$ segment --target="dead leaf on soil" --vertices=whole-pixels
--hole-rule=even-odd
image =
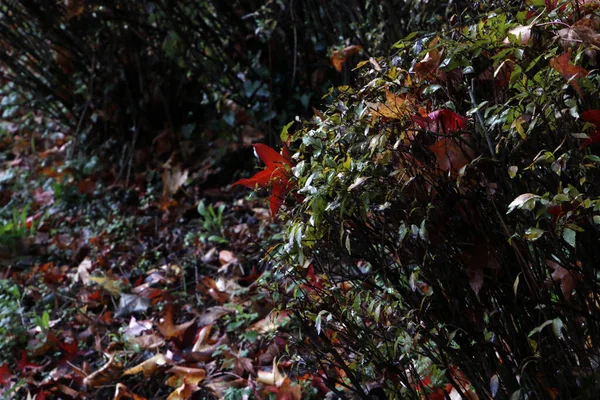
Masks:
[[[145,335],[137,337],[133,337],[128,340],[131,344],[138,345],[142,349],[152,350],[157,349],[161,347],[166,343],[163,337],[153,333],[154,334]]]
[[[166,400],[186,400],[190,399],[194,392],[198,391],[199,389],[198,385],[188,384],[183,384],[177,389],[168,396]]]
[[[163,322],[158,324],[157,323],[157,328],[160,333],[167,339],[178,337],[184,333],[189,327],[195,323],[195,318],[190,321],[177,325],[174,324],[173,317],[173,304],[169,303],[166,307],[166,312],[163,318]]]
[[[92,266],[91,259],[87,256],[80,264],[77,269],[77,273],[75,277],[75,281],[81,280],[81,282],[85,285],[89,284],[90,277],[89,270],[90,270]]]
[[[203,326],[205,327],[201,328],[197,335],[197,338],[192,349],[192,352],[196,352],[201,351],[202,346],[204,345],[206,340],[209,336],[212,328],[212,323],[211,325]]]
[[[119,382],[116,386],[115,395],[113,399],[114,400],[146,400],[146,398],[141,396],[139,396],[133,393],[123,384]]]
[[[161,367],[169,364],[172,362],[165,355],[161,354],[156,354],[156,355],[129,369],[122,373],[123,376],[129,375],[133,375],[143,373],[146,378],[152,375]]]
[[[115,318],[123,318],[129,316],[133,314],[146,312],[151,305],[150,299],[134,294],[130,294],[122,293],[120,298],[119,307],[115,312]]]
[[[188,384],[197,385],[204,380],[206,376],[206,372],[204,369],[188,367],[180,366],[174,366],[166,372],[170,374],[173,374],[173,376],[169,377],[166,382],[168,386],[174,387],[178,387],[184,384]]]
[[[171,198],[183,185],[187,180],[189,173],[187,169],[183,170],[181,165],[177,164],[171,167],[170,160],[163,166],[162,180],[163,182],[163,197],[167,199]]]
[[[93,373],[89,375],[83,380],[83,384],[86,388],[90,389],[105,385],[113,381],[120,375],[122,368],[121,364],[115,361],[115,356],[113,353],[109,358],[108,362],[99,369]]]
[[[275,331],[281,326],[289,320],[287,311],[280,311],[274,310],[264,318],[247,327],[246,332],[252,331],[256,331],[258,334],[262,334]]]

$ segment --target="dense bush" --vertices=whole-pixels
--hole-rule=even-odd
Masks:
[[[171,142],[166,150],[180,150],[184,157],[188,148],[182,142],[192,140],[196,143],[212,140],[211,132],[228,139],[249,135],[250,139],[309,111],[311,105],[318,104],[324,91],[331,83],[339,84],[350,79],[348,67],[342,75],[334,70],[329,59],[330,53],[349,45],[361,45],[366,53],[386,48],[412,29],[443,24],[445,7],[440,1],[430,5],[420,1],[305,1],[283,0],[265,2],[252,0],[220,1],[197,0],[85,1],[8,0],[0,5],[0,40],[5,51],[0,54],[0,77],[16,84],[11,90],[23,93],[16,102],[45,112],[69,127],[81,140],[96,146],[110,140],[129,150],[149,144],[157,137]]]
[[[500,10],[438,35],[412,35],[397,43],[395,56],[361,63],[363,82],[355,88],[346,86],[330,90],[336,100],[294,134],[282,136],[292,147],[290,182],[295,182],[297,196],[288,196],[282,215],[287,224],[287,241],[274,250],[281,259],[279,271],[295,278],[298,285],[287,290],[286,303],[303,327],[299,342],[307,349],[303,359],[337,394],[380,395],[391,398],[442,398],[453,389],[470,398],[594,398],[598,392],[598,294],[600,180],[598,151],[600,111],[596,47],[599,43],[597,7],[568,2],[559,7],[548,2],[525,10]]]

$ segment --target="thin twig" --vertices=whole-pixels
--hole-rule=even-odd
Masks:
[[[488,131],[485,126],[483,118],[480,112],[477,108],[479,108],[474,94],[474,79],[472,79],[471,84],[469,88],[469,93],[473,106],[476,110],[475,113],[484,135],[491,155],[492,159],[495,159],[494,145]]]

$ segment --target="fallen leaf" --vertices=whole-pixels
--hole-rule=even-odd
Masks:
[[[81,281],[84,285],[88,284],[90,280],[90,276],[89,271],[90,270],[92,266],[91,261],[89,257],[86,257],[79,265],[77,269],[77,273],[75,277],[75,281],[81,280]]]
[[[230,350],[225,352],[224,355],[225,357],[224,366],[232,367],[235,374],[239,376],[243,376],[245,371],[252,375],[255,375],[254,367],[250,358],[241,356],[240,354],[234,351]]]
[[[117,279],[108,277],[104,277],[90,276],[89,281],[97,284],[103,288],[113,296],[118,297],[121,293],[121,283],[120,279]]]
[[[141,396],[139,396],[131,392],[124,384],[120,383],[119,382],[116,386],[115,393],[113,400],[146,400],[146,398]]]
[[[115,312],[115,318],[121,318],[130,316],[131,314],[142,313],[146,312],[151,305],[150,299],[134,294],[130,294],[122,293],[120,298],[119,307]]]
[[[276,359],[273,359],[272,371],[258,370],[257,382],[265,385],[278,387],[282,385],[286,377],[285,375],[280,373],[278,369]]]
[[[187,180],[189,172],[187,169],[185,170],[182,169],[181,165],[177,164],[172,167],[170,162],[167,162],[163,167],[162,179],[163,183],[163,197],[168,199],[172,197],[183,185]]]
[[[150,377],[157,370],[161,367],[169,364],[172,362],[165,355],[161,354],[156,354],[156,355],[127,370],[122,374],[123,376],[130,375],[135,375],[141,373],[143,373],[146,378]]]
[[[129,339],[140,335],[146,331],[151,330],[153,326],[152,321],[148,320],[143,321],[139,321],[134,317],[132,316],[129,323],[127,328],[123,331],[123,335],[125,339],[129,340]]]
[[[177,389],[168,396],[166,400],[189,400],[195,391],[199,390],[199,387],[197,385],[187,384],[183,384]]]
[[[204,369],[188,367],[180,366],[174,366],[166,372],[174,375],[167,379],[166,384],[172,387],[178,387],[184,384],[188,384],[197,385],[206,378],[206,372]]]
[[[202,327],[196,336],[198,336],[197,337],[193,347],[191,351],[196,352],[201,351],[202,346],[205,342],[208,337],[209,337],[211,329],[212,329],[212,325],[213,324]]]
[[[177,325],[174,324],[173,319],[173,305],[174,304],[170,303],[165,307],[166,311],[162,323],[157,324],[157,328],[160,333],[167,339],[178,337],[184,333],[187,329],[195,323],[195,318],[190,321]]]
[[[246,332],[255,331],[259,334],[263,334],[276,331],[280,327],[289,320],[288,313],[285,311],[278,311],[274,310],[264,318],[258,321],[247,327]]]
[[[142,349],[153,350],[162,347],[165,343],[165,339],[157,334],[153,334],[145,335],[137,337],[133,337],[127,340],[132,344],[137,345]]]
[[[115,356],[113,353],[109,358],[108,362],[99,369],[86,377],[83,381],[84,387],[90,389],[105,385],[111,382],[117,378],[120,374],[122,367],[119,363],[115,362]]]

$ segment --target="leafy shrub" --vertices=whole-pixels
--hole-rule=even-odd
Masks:
[[[129,157],[133,157],[133,148],[151,144],[157,136],[169,139],[168,150],[178,150],[185,156],[187,148],[179,143],[196,139],[212,140],[211,134],[201,135],[208,130],[228,139],[233,126],[236,135],[241,136],[250,116],[255,130],[268,132],[272,122],[282,123],[307,112],[331,81],[340,83],[349,76],[335,72],[329,63],[328,48],[361,43],[368,51],[387,47],[409,30],[432,24],[444,24],[442,2],[350,1],[270,1],[237,0],[230,2],[185,0],[175,3],[166,0],[133,2],[120,0],[52,2],[37,0],[9,0],[0,5],[0,38],[7,50],[0,55],[2,80],[14,81],[16,90],[31,109],[41,109],[76,133],[82,142],[97,145],[106,142],[121,145],[128,142]]]
[[[282,270],[298,283],[289,290],[286,305],[303,327],[300,343],[307,349],[304,359],[333,391],[364,395],[382,392],[391,398],[441,398],[452,389],[472,398],[590,398],[598,389],[598,275],[600,204],[598,162],[599,93],[596,50],[598,20],[596,7],[568,2],[559,8],[548,3],[525,10],[497,11],[440,35],[412,35],[396,43],[397,55],[361,64],[363,82],[355,88],[346,86],[330,90],[335,100],[293,135],[283,137],[296,152],[291,156],[299,201],[289,196],[284,214],[288,239],[277,248]]]

